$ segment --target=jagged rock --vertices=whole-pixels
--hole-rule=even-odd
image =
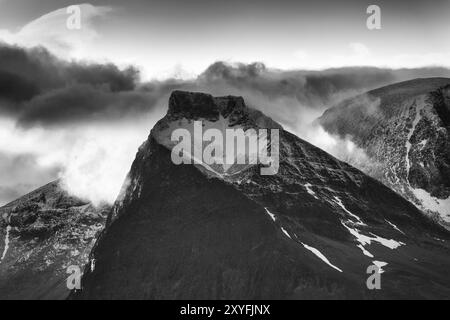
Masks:
[[[55,181],[40,188],[8,204],[0,209],[0,299],[66,299],[70,292],[66,285],[67,273],[67,266],[76,265],[82,269],[87,262],[89,254],[98,234],[103,228],[109,208],[105,206],[97,209],[87,202],[70,196],[59,186],[59,182]]]

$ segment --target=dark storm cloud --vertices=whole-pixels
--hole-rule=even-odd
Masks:
[[[450,77],[450,70],[442,68],[427,68],[395,70],[363,67],[333,69],[321,71],[284,71],[267,69],[263,63],[241,64],[214,63],[197,78],[189,81],[175,80],[156,81],[145,83],[139,83],[139,71],[133,67],[122,70],[112,64],[96,64],[68,62],[60,60],[42,48],[26,49],[4,45],[0,45],[0,113],[14,117],[21,126],[26,127],[36,125],[59,125],[76,122],[99,121],[138,117],[157,108],[166,108],[169,93],[176,89],[203,91],[216,95],[242,95],[249,105],[258,108],[272,116],[278,121],[289,124],[297,121],[305,109],[309,109],[319,111],[352,95],[378,87],[400,81],[421,77],[443,76]]]
[[[60,60],[43,48],[27,49],[5,45],[0,45],[0,112],[18,119],[19,123],[23,125],[42,124],[51,124],[99,118],[120,117],[133,112],[143,112],[147,105],[152,106],[152,97],[136,88],[139,81],[139,71],[132,67],[122,70],[112,64],[95,64],[68,62]]]
[[[0,74],[7,76],[13,75],[18,79],[15,81],[21,81],[29,86],[34,88],[34,93],[64,86],[73,83],[85,83],[95,86],[106,85],[113,91],[131,90],[135,88],[136,83],[139,79],[139,74],[137,69],[131,68],[121,71],[114,64],[102,64],[72,63],[61,60],[54,56],[45,49],[41,47],[29,49],[25,49],[15,46],[11,46],[4,44],[0,44]],[[25,95],[22,99],[27,99],[29,95]]]
[[[97,88],[89,84],[82,83],[67,86],[63,88],[52,90],[37,96],[24,105],[26,110],[20,114],[19,123],[23,125],[31,124],[62,123],[68,121],[74,122],[86,120],[95,121],[109,120],[115,118],[119,118],[129,114],[142,113],[147,110],[150,100],[145,94],[133,91],[115,92],[107,88]]]
[[[205,90],[215,95],[242,95],[250,106],[258,108],[280,123],[294,127],[309,123],[317,117],[327,108],[347,98],[375,88],[401,81],[425,77],[450,77],[450,70],[443,68],[426,68],[393,70],[368,67],[351,67],[325,70],[321,71],[308,71],[302,70],[284,71],[268,69],[261,63],[245,64],[229,64],[222,62],[217,62],[209,67],[197,80],[196,84],[200,90]]]
[[[450,70],[443,68],[426,68],[393,70],[368,67],[351,67],[325,70],[321,71],[284,71],[268,70],[262,63],[244,64],[227,64],[223,62],[217,62],[209,67],[199,78],[204,83],[218,84],[229,87],[257,92],[270,98],[295,97],[299,103],[312,107],[321,107],[330,103],[337,95],[346,93],[350,94],[356,91],[369,90],[381,86],[401,81],[409,80],[414,78],[439,76],[450,77]]]

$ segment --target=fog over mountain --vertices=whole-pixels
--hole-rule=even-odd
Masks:
[[[345,160],[339,141],[318,128],[313,128],[309,125],[329,106],[358,93],[388,84],[419,77],[450,76],[450,70],[444,68],[386,69],[363,67],[342,68],[319,71],[294,70],[288,71],[268,68],[262,63],[251,64],[216,62],[197,77],[185,80],[175,79],[158,80],[141,82],[139,68],[135,66],[121,68],[111,63],[97,63],[72,60],[67,61],[55,56],[43,47],[25,48],[2,43],[0,47],[0,131],[0,166],[12,169],[0,171],[0,203],[5,203],[24,193],[59,177],[64,181],[67,189],[77,196],[87,198],[97,203],[114,201],[139,144],[147,138],[148,130],[164,112],[164,106],[170,93],[176,89],[208,92],[215,95],[236,95],[245,97],[248,105],[258,108],[293,132]],[[20,172],[17,176],[11,178],[11,172]],[[355,149],[351,152],[364,157]],[[19,162],[10,159],[25,159]]]

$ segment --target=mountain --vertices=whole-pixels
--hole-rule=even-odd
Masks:
[[[288,132],[261,113],[248,108],[241,97],[213,97],[207,94],[176,91],[170,96],[168,114],[156,124],[145,143],[140,147],[122,191],[108,218],[108,223],[93,249],[83,277],[82,290],[71,297],[79,299],[310,299],[447,298],[450,294],[450,259],[449,232],[426,216],[412,204],[381,183]],[[191,132],[196,120],[201,121],[204,128],[239,129],[279,129],[279,171],[273,175],[261,175],[261,164],[218,169],[201,163],[176,165],[172,161],[171,151],[174,147],[169,138],[175,128],[185,128]],[[368,266],[380,266],[381,290],[368,290]],[[271,150],[275,148],[272,139]]]
[[[444,225],[450,228],[450,78],[428,78],[408,81],[386,86],[345,101],[334,107],[327,110],[318,121],[326,131],[344,138],[349,137],[358,147],[362,148],[377,167],[371,174],[428,213]]]
[[[87,262],[90,251],[99,232],[104,226],[107,214],[108,207],[96,208],[87,202],[68,195],[60,186],[59,181],[54,181],[0,208],[0,299],[66,299],[70,292],[66,285],[67,273],[67,268],[72,265],[78,266],[82,269]]]

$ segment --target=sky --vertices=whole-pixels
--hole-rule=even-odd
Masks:
[[[248,63],[259,61],[273,68],[290,69],[314,69],[359,65],[400,68],[450,64],[450,43],[445,40],[449,30],[450,0],[420,1],[376,1],[346,0],[342,1],[254,0],[247,1],[191,0],[91,1],[89,6],[84,6],[82,12],[82,26],[80,30],[68,30],[64,23],[68,15],[64,10],[57,15],[44,16],[75,3],[70,1],[42,0],[31,1],[17,0],[1,0],[0,5],[0,30],[28,43],[45,42],[50,48],[67,41],[68,47],[60,50],[62,55],[78,58],[112,61],[121,65],[134,64],[142,67],[144,79],[163,78],[170,76],[186,77],[198,75],[216,60]],[[381,30],[368,30],[366,23],[369,16],[366,11],[370,4],[379,5],[381,12]],[[49,32],[43,32],[48,26]]]
[[[59,177],[69,192],[97,203],[114,201],[122,185],[139,146],[147,137],[152,127],[165,113],[170,92],[176,89],[202,91],[217,95],[242,95],[249,106],[260,109],[291,131],[332,153],[349,145],[349,141],[338,142],[324,132],[309,131],[309,126],[325,109],[350,96],[387,84],[419,77],[450,76],[450,21],[450,1],[368,1],[354,0],[338,1],[250,0],[246,1],[192,0],[91,1],[83,4],[62,0],[0,0],[0,206]],[[370,30],[367,26],[369,4],[380,7],[380,29]],[[79,28],[73,28],[76,9],[80,12]]]

